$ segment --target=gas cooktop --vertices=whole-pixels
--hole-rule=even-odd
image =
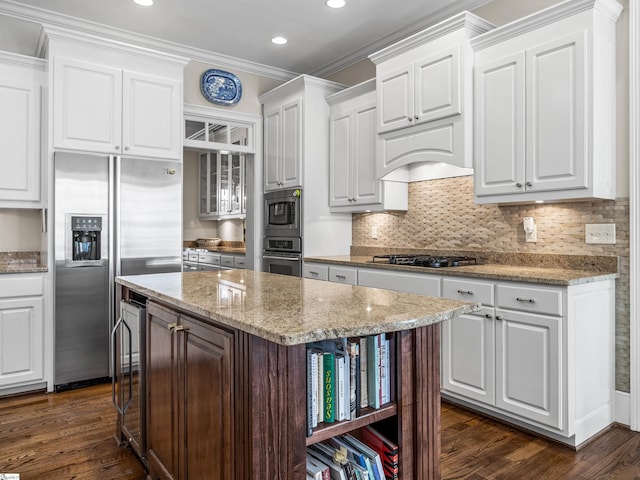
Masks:
[[[476,265],[478,260],[474,257],[462,256],[436,256],[424,255],[402,254],[395,254],[391,255],[379,255],[373,256],[373,263],[385,263],[397,265],[404,265],[436,268],[447,267],[453,267],[463,265]]]

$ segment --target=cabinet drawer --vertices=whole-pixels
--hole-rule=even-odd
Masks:
[[[443,278],[442,297],[470,302],[477,302],[489,306],[495,305],[494,288],[494,284],[492,283],[468,280],[463,280],[448,278]]]
[[[234,256],[221,256],[221,265],[225,267],[234,268],[235,266]]]
[[[20,274],[3,275],[4,278],[0,278],[0,298],[4,298],[26,296],[41,296],[44,292],[44,287],[43,276],[39,275],[36,276]]]
[[[347,284],[356,285],[357,283],[357,269],[337,267],[329,267],[329,280],[333,282],[343,283]]]
[[[498,307],[502,308],[546,314],[562,316],[562,291],[555,289],[545,289],[537,287],[502,285],[497,285],[497,299]]]
[[[188,260],[191,262],[198,262],[199,260],[199,254],[195,252],[192,252],[188,253]]]
[[[321,280],[328,281],[328,266],[321,265],[305,264],[303,267],[303,277],[308,278]]]
[[[402,292],[433,296],[440,296],[440,277],[423,274],[414,274],[408,273],[360,269],[358,272],[358,285],[369,287],[380,288]]]
[[[246,266],[246,257],[242,256],[237,256],[235,257],[234,258],[234,264],[235,268],[242,269],[244,269]]]

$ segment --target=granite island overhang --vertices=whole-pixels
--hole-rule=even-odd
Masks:
[[[307,447],[343,434],[356,434],[369,424],[383,429],[398,446],[399,480],[436,480],[440,478],[440,322],[479,310],[479,304],[246,270],[231,270],[218,272],[173,273],[117,277],[118,296],[126,301],[139,294],[146,298],[146,319],[144,324],[146,372],[143,376],[146,411],[146,446],[141,458],[146,459],[150,479],[179,478],[207,478],[297,480],[305,478]],[[309,376],[308,343],[325,339],[369,336],[386,333],[390,398],[379,405],[364,407],[353,418],[310,426]],[[126,432],[120,428],[123,418],[119,413],[117,430],[126,442]]]
[[[326,339],[370,335],[379,333],[406,330],[429,325],[478,310],[481,305],[442,298],[417,295],[386,290],[346,285],[248,270],[227,270],[218,272],[198,272],[155,274],[117,277],[116,282],[163,303],[281,345],[295,345]]]

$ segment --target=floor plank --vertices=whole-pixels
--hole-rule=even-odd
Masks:
[[[38,393],[0,399],[0,473],[21,473],[21,480],[65,479],[82,480],[142,480],[146,477],[143,467],[130,449],[118,446],[114,438],[116,416],[111,402],[110,385],[104,384],[56,394]],[[615,426],[577,452],[558,444],[523,432],[469,411],[445,403],[442,407],[442,480],[466,479],[471,480],[557,480],[640,480],[640,433],[632,432],[621,426]]]

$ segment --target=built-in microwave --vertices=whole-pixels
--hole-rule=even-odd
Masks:
[[[301,189],[289,189],[273,192],[265,193],[265,237],[279,236],[292,237],[301,237],[302,219],[302,212]]]

